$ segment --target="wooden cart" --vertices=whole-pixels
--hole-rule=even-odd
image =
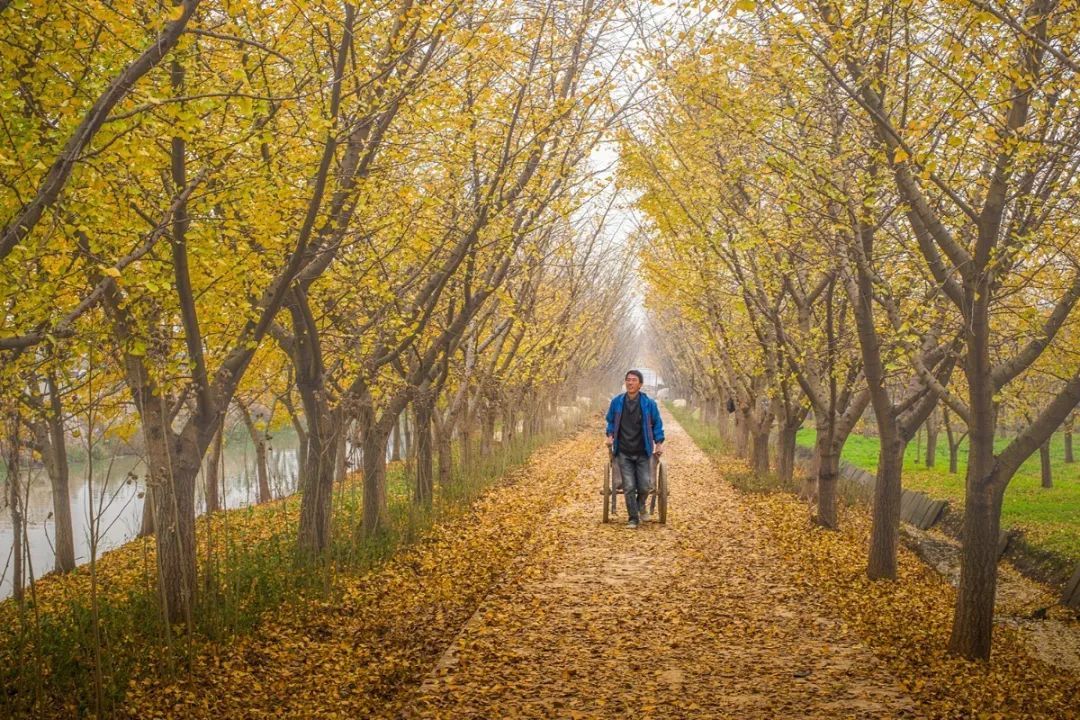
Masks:
[[[654,455],[651,460],[652,488],[645,501],[651,515],[661,524],[666,524],[669,489],[666,474],[666,467],[661,459]],[[608,461],[605,465],[602,487],[603,509],[602,515],[604,523],[608,523],[618,510],[618,496],[623,494],[621,474],[614,454],[608,452]]]

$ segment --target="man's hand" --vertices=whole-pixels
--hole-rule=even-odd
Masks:
[[[657,443],[654,447],[654,454],[658,457],[663,454],[663,443]]]
[[[613,436],[607,436],[605,440],[606,445],[610,448],[613,446],[613,440],[614,440]]]

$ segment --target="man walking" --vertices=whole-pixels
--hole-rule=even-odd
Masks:
[[[663,452],[664,435],[662,422],[656,402],[640,391],[643,383],[643,374],[637,370],[629,370],[624,379],[626,392],[615,397],[611,401],[607,416],[606,442],[616,456],[622,478],[627,511],[629,516],[628,527],[635,528],[648,518],[645,501],[651,489],[651,457],[655,454],[658,458]]]

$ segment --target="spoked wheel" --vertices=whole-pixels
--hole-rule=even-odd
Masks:
[[[667,516],[668,485],[666,477],[666,469],[663,463],[659,463],[656,490],[655,494],[659,508],[658,520],[662,524],[666,524]]]
[[[614,497],[611,479],[612,480],[611,466],[610,462],[605,465],[603,482],[602,487],[603,511],[603,522],[608,524],[610,517],[611,501]]]

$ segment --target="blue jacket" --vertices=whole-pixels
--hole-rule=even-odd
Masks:
[[[663,443],[665,438],[662,421],[656,402],[644,393],[639,393],[639,401],[642,412],[644,441],[646,455],[652,456],[655,443]],[[618,453],[619,428],[626,392],[612,398],[606,418],[607,424],[606,435],[614,437],[613,452]]]

